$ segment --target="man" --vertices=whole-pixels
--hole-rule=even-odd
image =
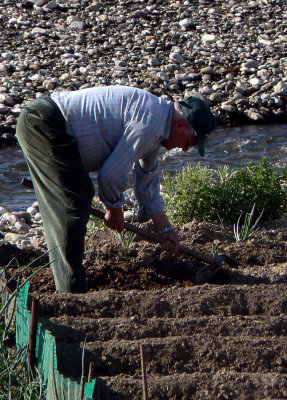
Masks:
[[[200,154],[204,155],[204,137],[215,128],[214,118],[206,104],[198,98],[192,97],[180,102],[173,103],[155,96],[146,91],[135,88],[118,86],[111,86],[72,91],[55,92],[37,99],[24,106],[18,122],[16,132],[31,174],[42,218],[54,278],[57,291],[78,293],[87,291],[85,270],[82,264],[86,227],[89,217],[94,188],[88,172],[98,171],[98,195],[106,207],[105,220],[106,226],[119,232],[123,231],[123,193],[127,186],[129,173],[133,170],[134,190],[140,206],[139,214],[143,220],[151,218],[156,228],[165,240],[163,249],[172,252],[177,252],[179,247],[179,239],[172,227],[164,210],[164,203],[159,193],[158,155],[162,146],[168,150],[178,147],[185,151],[197,144]]]

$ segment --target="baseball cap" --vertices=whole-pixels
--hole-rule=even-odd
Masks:
[[[197,144],[199,153],[203,158],[205,154],[205,139],[207,135],[213,131],[216,127],[216,123],[215,119],[208,106],[204,101],[199,98],[194,96],[191,96],[183,100],[178,101],[180,105],[182,111],[193,128],[197,137]]]

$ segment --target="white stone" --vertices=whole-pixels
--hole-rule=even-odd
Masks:
[[[204,34],[201,38],[202,42],[205,43],[213,43],[217,41],[217,36],[214,34]]]
[[[11,60],[15,57],[10,53],[5,52],[1,54],[2,58],[6,59],[7,60]]]
[[[34,220],[37,221],[41,221],[42,217],[41,219],[41,215],[39,212],[34,215]]]
[[[31,215],[33,215],[37,214],[39,210],[37,209],[39,208],[35,207],[32,206],[27,208],[27,212]]]
[[[39,82],[44,80],[44,77],[40,74],[34,74],[30,79],[30,80],[35,81],[39,81]]]
[[[37,27],[36,27],[32,29],[31,34],[34,35],[41,35],[45,36],[48,35],[48,30],[46,29],[41,28]]]
[[[251,85],[251,86],[256,87],[261,86],[262,83],[260,79],[255,77],[254,77],[249,80],[249,81]]]
[[[69,28],[74,29],[83,30],[85,26],[85,23],[81,21],[73,21],[69,26]]]
[[[2,213],[1,220],[1,221],[7,223],[7,222],[13,225],[18,221],[18,218],[14,215],[8,212],[3,214]]]
[[[279,82],[275,85],[273,89],[275,94],[286,95],[287,95],[287,83],[283,82],[285,81],[281,81]]]

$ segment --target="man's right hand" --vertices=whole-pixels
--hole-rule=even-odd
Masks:
[[[120,233],[124,228],[124,220],[123,213],[121,208],[106,208],[104,223],[108,228],[115,230]]]

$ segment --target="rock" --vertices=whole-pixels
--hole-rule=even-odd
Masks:
[[[179,22],[180,27],[185,30],[194,29],[196,26],[192,19],[188,18],[186,18],[180,21]]]
[[[259,113],[255,111],[249,110],[247,110],[243,113],[252,120],[256,122],[264,122],[264,117]]]
[[[44,7],[45,9],[49,9],[54,10],[58,8],[58,4],[54,1],[49,1]]]
[[[35,36],[38,35],[44,36],[48,36],[48,30],[43,28],[36,27],[32,29],[31,34]]]
[[[214,69],[210,67],[205,67],[201,69],[200,72],[201,74],[205,74],[213,76],[217,76],[218,75]]]
[[[230,113],[234,113],[236,111],[236,107],[234,105],[228,104],[224,104],[222,103],[220,107],[223,111]]]
[[[10,109],[10,108],[4,105],[5,104],[0,104],[0,114],[6,114]]]
[[[273,90],[275,95],[282,95],[286,96],[287,94],[287,83],[286,83],[282,81],[278,82],[274,87]]]
[[[215,43],[217,40],[217,36],[214,34],[205,34],[201,37],[201,41],[204,43]]]
[[[38,7],[42,7],[46,5],[49,1],[50,0],[30,0]]]
[[[250,78],[249,83],[250,81],[251,86],[258,87],[258,88],[262,85],[262,81],[259,78],[255,77],[254,78]]]
[[[18,233],[11,232],[7,232],[9,233],[6,233],[4,237],[5,241],[12,243],[16,243],[20,240],[25,240],[26,238],[26,237]]]
[[[219,93],[212,93],[209,97],[210,100],[214,103],[221,103],[223,100],[223,98],[221,94]]]
[[[172,52],[169,57],[170,61],[175,62],[175,63],[180,64],[184,62],[184,58],[177,52]]]
[[[88,10],[91,11],[96,12],[100,10],[104,5],[102,2],[94,1],[89,7],[88,5]]]
[[[15,229],[18,231],[29,231],[29,227],[26,223],[19,221],[18,220],[15,224]]]
[[[255,60],[248,60],[248,61],[242,64],[242,66],[243,68],[252,69],[252,68],[257,69],[258,67],[258,62]]]

